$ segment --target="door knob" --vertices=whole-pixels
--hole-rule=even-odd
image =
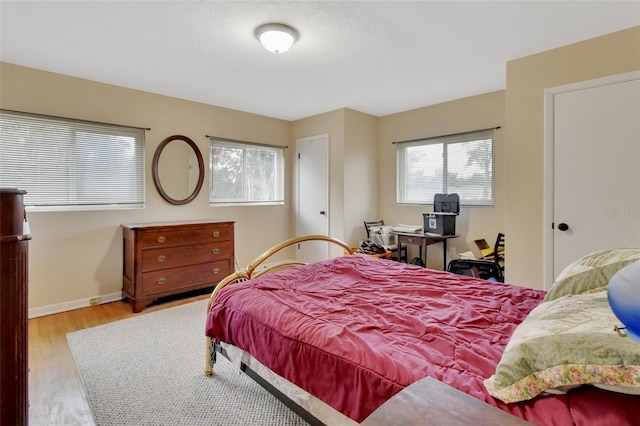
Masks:
[[[558,223],[558,230],[563,231],[567,231],[569,228],[568,224],[564,223],[560,223],[559,225]]]
[[[323,211],[320,211],[321,216],[322,215],[326,215],[326,211],[325,210],[321,210]]]

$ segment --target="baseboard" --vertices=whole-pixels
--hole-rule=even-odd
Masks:
[[[89,298],[66,302],[29,309],[28,316],[29,319],[58,313],[78,309],[100,304],[108,303],[122,300],[122,293],[120,292],[113,293]],[[96,303],[95,300],[99,300]]]

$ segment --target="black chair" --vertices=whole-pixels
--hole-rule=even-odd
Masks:
[[[503,276],[504,274],[505,264],[504,260],[505,248],[505,233],[498,233],[494,244],[493,251],[490,255],[485,256],[484,259],[489,260],[495,263],[500,270]]]
[[[398,248],[397,243],[387,245],[381,244],[385,249],[391,252],[391,260],[402,261],[407,262],[407,247],[405,246],[402,247],[402,252],[398,254]],[[371,230],[372,228],[384,226],[384,220],[380,220],[376,221],[364,221],[364,224],[366,231],[368,239],[372,239],[376,242],[379,242],[371,238]]]
[[[498,233],[495,242],[493,246],[491,246],[483,239],[475,240],[475,243],[480,251],[481,255],[481,259],[488,260],[493,262],[497,264],[501,269],[504,273],[504,264],[505,242],[505,233]]]

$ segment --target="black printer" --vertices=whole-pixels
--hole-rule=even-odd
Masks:
[[[424,223],[424,232],[440,235],[455,235],[455,227],[456,217],[459,213],[459,196],[456,192],[449,194],[434,194],[434,205],[433,212],[423,213]]]

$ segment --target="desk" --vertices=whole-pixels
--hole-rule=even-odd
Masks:
[[[419,256],[423,261],[426,267],[427,253],[427,246],[432,244],[443,243],[443,270],[447,270],[447,240],[451,238],[457,238],[459,235],[443,235],[428,233],[395,233],[397,237],[398,252],[400,252],[402,245],[415,245],[419,246]],[[424,250],[424,257],[423,254],[423,248]]]

